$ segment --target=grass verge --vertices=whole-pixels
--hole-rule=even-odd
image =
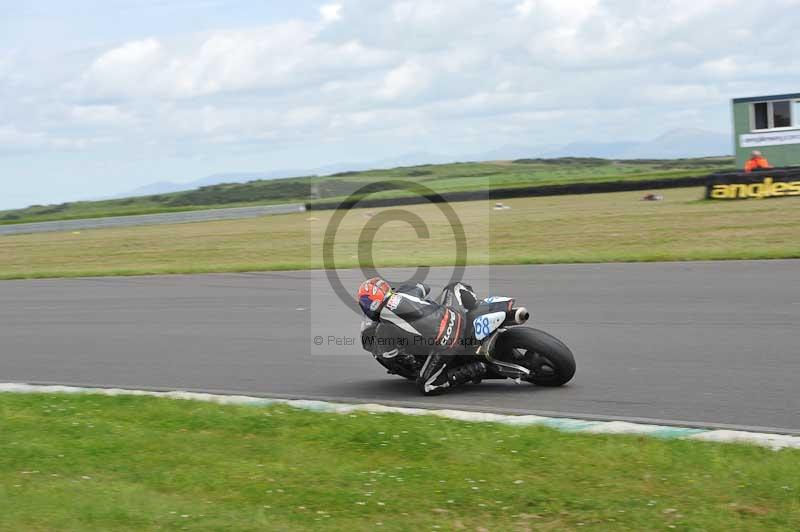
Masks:
[[[800,244],[793,235],[800,222],[800,212],[796,198],[725,202],[703,201],[701,188],[664,190],[665,201],[641,202],[642,192],[631,192],[507,200],[508,210],[493,211],[493,202],[464,202],[451,204],[465,230],[468,264],[511,264],[800,258]],[[0,237],[0,279],[119,275],[225,272],[322,268],[322,239],[334,211],[320,211],[242,220],[8,236]],[[453,265],[456,257],[452,227],[436,205],[414,205],[401,208],[423,220],[431,234],[421,241],[414,227],[402,222],[390,222],[375,230],[372,249],[376,266]],[[358,243],[367,223],[389,209],[355,209],[346,215],[337,233],[334,250],[335,265],[340,268],[360,266],[359,254],[368,248],[370,238]]]
[[[0,394],[0,530],[396,530],[439,529],[542,530],[797,530],[800,525],[800,451],[772,451],[748,446],[621,436],[568,434],[541,427],[515,427],[390,414],[321,414],[279,407],[222,406],[213,404],[142,397]]]

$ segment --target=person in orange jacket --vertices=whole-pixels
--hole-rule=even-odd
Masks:
[[[768,169],[772,168],[767,159],[763,156],[761,152],[757,150],[752,152],[751,157],[744,165],[744,172],[749,173],[753,171],[759,169]]]

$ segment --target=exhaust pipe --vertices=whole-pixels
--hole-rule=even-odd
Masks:
[[[524,307],[520,307],[518,308],[513,308],[506,313],[506,318],[503,325],[519,325],[524,323],[528,320],[530,316],[528,310]]]

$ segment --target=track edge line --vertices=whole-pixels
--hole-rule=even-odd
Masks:
[[[364,411],[372,413],[396,413],[406,415],[432,415],[449,419],[472,422],[491,422],[519,426],[544,426],[567,432],[598,434],[618,434],[639,435],[670,439],[687,439],[719,443],[753,444],[774,450],[787,449],[800,449],[800,437],[786,434],[757,432],[722,428],[694,428],[683,426],[654,424],[621,420],[604,421],[566,417],[552,417],[533,414],[503,414],[444,408],[440,409],[384,405],[379,403],[351,403],[314,399],[288,398],[190,391],[94,387],[52,384],[8,383],[0,383],[0,393],[49,393],[96,394],[109,396],[134,395],[241,405],[257,405],[284,404],[292,407],[313,411],[344,414],[356,411]]]

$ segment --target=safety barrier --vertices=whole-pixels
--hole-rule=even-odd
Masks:
[[[678,178],[667,178],[654,180],[601,182],[595,183],[575,183],[571,184],[492,189],[487,190],[444,193],[437,197],[421,196],[367,199],[342,202],[332,201],[313,202],[305,204],[306,210],[326,210],[342,208],[369,208],[426,203],[470,201],[481,200],[493,200],[524,197],[534,197],[628,191],[680,188],[706,185],[709,175]]]
[[[780,197],[800,196],[800,167],[786,167],[784,168],[755,171],[751,173],[738,172],[713,174],[709,176],[706,185],[706,199],[723,200],[760,199]]]

